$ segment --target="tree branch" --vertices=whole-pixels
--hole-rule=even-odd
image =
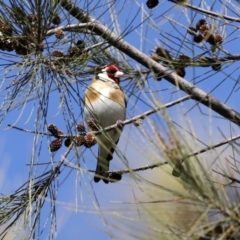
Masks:
[[[194,6],[190,4],[185,3],[183,4],[179,4],[177,0],[168,0],[168,1],[178,4],[178,6],[181,6],[186,7],[195,11],[198,12],[205,14],[208,16],[211,16],[223,19],[228,20],[232,22],[240,22],[240,18],[236,18],[225,15],[218,13],[207,10]]]
[[[177,100],[166,104],[161,106],[147,111],[141,114],[134,117],[121,122],[121,124],[122,126],[127,125],[136,121],[140,119],[143,119],[150,115],[166,108],[168,108],[178,104],[189,99],[191,99],[191,96],[186,96]],[[55,136],[50,133],[38,132],[31,130],[24,129],[10,124],[8,124],[8,127],[21,131],[29,133],[44,135],[49,136],[53,136],[53,137]],[[91,134],[97,135],[103,132],[106,132],[118,127],[118,125],[117,123],[112,125],[98,131],[92,131],[88,133]],[[71,136],[63,134],[64,135],[59,135],[59,138],[63,138],[74,137],[72,136]]]
[[[115,174],[113,173],[120,174],[120,175],[128,173],[141,171],[151,169],[164,165],[168,164],[170,163],[166,161],[164,162],[157,163],[155,164],[147,165],[132,169],[129,168],[129,169],[118,170],[108,171],[105,173],[111,174]],[[240,139],[240,135],[238,135],[234,137],[221,142],[211,146],[209,146],[200,150],[187,154],[182,160],[183,161],[190,157],[195,156],[208,151],[232,142],[238,139]],[[80,168],[76,166],[74,166],[70,163],[71,164],[64,164],[65,166],[78,170],[80,170]],[[86,170],[89,172],[95,173],[95,170]],[[231,180],[238,182],[237,179],[235,179],[231,178]],[[215,170],[212,171],[216,172]],[[228,178],[230,179],[229,176]]]
[[[177,100],[166,104],[161,106],[147,111],[134,117],[121,122],[121,124],[122,126],[127,125],[131,123],[135,122],[140,119],[143,119],[152,114],[160,111],[166,108],[168,108],[178,104],[189,99],[191,99],[191,96],[186,96]],[[117,122],[116,124],[110,126],[98,131],[97,131],[88,132],[95,135],[97,135],[103,132],[107,132],[113,129],[118,127],[118,126]]]
[[[217,171],[213,169],[212,170],[212,171],[218,174],[219,174],[224,177],[227,178],[232,181],[231,183],[237,182],[236,183],[240,184],[240,180],[233,177],[231,177],[227,175]]]
[[[47,31],[46,36],[49,36],[54,34],[58,31],[60,30],[65,31],[72,31],[70,32],[76,31],[80,29],[86,29],[86,26],[89,24],[85,23],[81,23],[77,24],[73,24],[64,26],[60,26],[53,29]]]
[[[209,58],[210,57],[205,57],[204,61],[200,58],[195,60],[191,59],[188,60],[190,61],[183,61],[176,59],[172,59],[171,62],[174,66],[185,67],[193,67],[191,66],[198,67],[208,67],[212,65],[217,62],[218,64],[227,63],[234,61],[240,60],[240,54],[234,54],[234,55],[227,53],[225,56],[217,59]],[[90,24],[86,23],[82,23],[80,24],[73,24],[64,26],[60,26],[55,28],[48,31],[47,32],[46,36],[52,35],[58,31],[60,30],[74,32],[74,31],[78,31],[81,29],[86,29],[86,27]],[[92,49],[109,42],[101,42],[96,44],[95,44],[84,49],[83,52],[86,51],[92,50]],[[182,27],[186,28],[186,30],[190,31],[188,28],[182,25],[170,18],[166,17],[165,18],[181,26]],[[192,31],[192,35],[193,34],[197,35],[198,34]],[[220,48],[223,52],[224,50]]]
[[[89,25],[86,27],[91,30],[96,34],[100,36],[104,39],[110,44],[129,56],[131,58],[135,60],[139,63],[148,68],[156,73],[163,74],[165,79],[169,82],[185,92],[191,96],[195,100],[210,108],[220,115],[232,122],[240,126],[240,114],[217,99],[213,97],[186,80],[180,77],[175,73],[168,69],[167,69],[160,64],[153,60],[148,56],[140,51],[136,48],[125,41],[119,36],[110,30],[95,19],[91,17],[87,14],[81,9],[68,0],[59,0],[58,2],[63,8],[67,10],[70,14],[81,22],[87,22]]]

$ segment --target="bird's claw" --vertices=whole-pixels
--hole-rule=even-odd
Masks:
[[[110,183],[114,183],[120,181],[122,179],[122,175],[118,173],[114,172],[116,173],[113,172],[108,174],[108,179]]]
[[[92,118],[88,120],[87,123],[88,127],[93,131],[98,131],[99,129],[99,121],[96,119]]]
[[[124,124],[123,125],[123,121],[121,120],[117,120],[117,122],[116,123],[118,128],[122,129]]]

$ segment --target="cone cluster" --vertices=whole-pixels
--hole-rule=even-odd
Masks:
[[[92,134],[90,133],[86,133],[85,127],[83,123],[79,123],[76,127],[77,131],[81,133],[80,134],[75,136],[66,136],[63,131],[59,130],[57,126],[53,124],[49,124],[47,128],[50,133],[51,133],[53,137],[57,138],[50,143],[49,148],[51,152],[54,152],[58,150],[62,147],[62,143],[64,139],[64,144],[67,148],[68,147],[73,143],[73,144],[78,147],[80,146],[84,146],[87,148],[89,148],[93,146],[97,143],[96,137]]]
[[[219,34],[213,34],[206,20],[204,19],[200,19],[197,23],[195,28],[193,27],[189,27],[188,29],[188,33],[191,35],[193,35],[193,41],[197,43],[201,43],[201,42],[205,41],[212,45],[221,44],[223,40],[222,36]]]
[[[163,63],[164,64],[171,67],[173,69],[174,69],[177,74],[181,77],[185,77],[186,72],[184,67],[179,66],[179,61],[180,63],[183,59],[184,58],[184,61],[189,61],[190,58],[188,56],[181,54],[178,59],[174,59],[171,55],[168,50],[162,47],[157,47],[156,50],[156,55],[152,55],[154,56],[150,57],[156,61],[162,61]],[[161,74],[157,74],[156,76],[155,74],[155,78],[157,78],[157,80],[161,80],[162,76]],[[183,56],[186,56],[185,59]],[[176,64],[177,62],[178,60],[178,64]]]

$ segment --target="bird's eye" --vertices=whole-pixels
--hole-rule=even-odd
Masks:
[[[114,70],[108,70],[107,72],[108,74],[112,74],[112,75],[116,73],[116,71]]]

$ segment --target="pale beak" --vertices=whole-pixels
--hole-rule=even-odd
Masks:
[[[117,71],[114,75],[114,77],[118,78],[124,75],[124,73],[120,71]]]

